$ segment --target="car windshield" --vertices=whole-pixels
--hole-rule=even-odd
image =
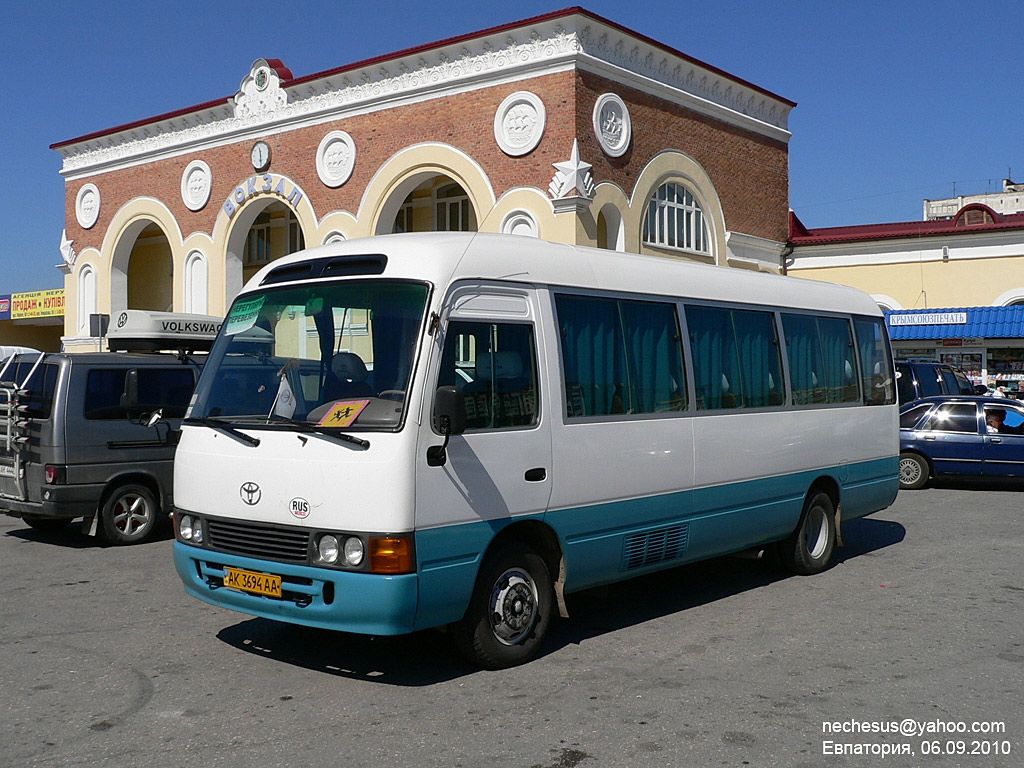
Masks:
[[[422,283],[375,280],[278,288],[239,296],[230,310],[199,381],[188,418],[247,425],[299,425],[318,430],[326,428],[394,430],[401,426],[417,345],[424,322],[428,286]]]

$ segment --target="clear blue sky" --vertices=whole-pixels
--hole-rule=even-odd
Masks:
[[[876,0],[829,2],[825,0],[649,0],[640,4],[593,0],[581,6],[798,103],[790,118],[790,204],[808,227],[918,220],[924,199],[966,194],[997,190],[1008,171],[1024,182],[1024,3]],[[49,144],[234,93],[255,58],[279,58],[298,76],[563,8],[576,3],[530,0],[508,3],[432,0],[428,2],[198,2],[56,1],[8,3],[1,13],[0,50],[4,53],[0,161],[5,199],[0,207],[0,294],[61,286],[59,243],[65,219],[61,160]]]

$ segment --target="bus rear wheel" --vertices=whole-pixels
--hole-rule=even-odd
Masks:
[[[532,549],[516,542],[502,547],[485,557],[465,617],[450,629],[457,648],[468,660],[487,669],[503,669],[526,662],[537,653],[546,634],[553,613],[554,595],[552,580],[544,560]]]
[[[809,575],[821,572],[827,568],[830,562],[835,548],[836,534],[835,508],[831,499],[825,492],[819,491],[810,495],[806,501],[799,525],[792,535],[778,544],[778,551],[783,565],[791,572],[802,575]]]

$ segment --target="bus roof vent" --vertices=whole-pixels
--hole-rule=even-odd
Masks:
[[[308,279],[357,276],[364,275],[378,275],[384,273],[387,263],[387,256],[382,254],[356,254],[356,255],[304,260],[283,265],[270,270],[262,280],[261,285],[280,283]]]
[[[166,350],[171,351],[196,351],[209,350],[221,327],[224,319],[214,316],[129,309],[119,312],[107,331],[108,348],[113,351],[137,350],[148,351]]]

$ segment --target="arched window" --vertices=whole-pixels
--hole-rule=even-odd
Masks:
[[[79,333],[89,333],[90,315],[97,312],[96,274],[91,265],[86,264],[81,268],[78,278],[78,325]]]
[[[659,187],[649,203],[643,229],[643,238],[645,243],[655,246],[672,248],[705,255],[711,255],[711,245],[706,218],[700,206],[689,189],[677,182],[667,182]]]
[[[207,266],[204,255],[199,251],[193,251],[187,256],[184,272],[184,311],[188,313],[206,314],[208,310],[207,298],[208,292]]]

